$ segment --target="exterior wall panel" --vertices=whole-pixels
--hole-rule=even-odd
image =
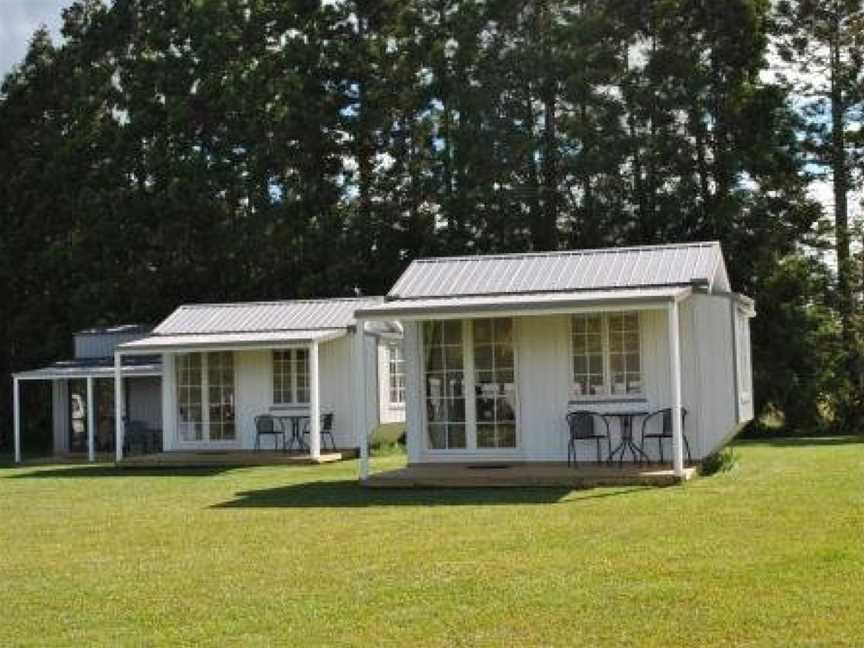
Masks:
[[[130,420],[142,421],[152,428],[161,429],[163,424],[161,404],[162,400],[161,379],[157,377],[126,378],[125,383],[128,394],[127,400],[129,409],[127,415]]]

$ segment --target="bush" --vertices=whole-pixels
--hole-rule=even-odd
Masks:
[[[701,474],[708,476],[718,473],[724,472],[728,472],[734,468],[738,462],[738,458],[732,448],[726,448],[708,456],[703,460],[701,468]]]

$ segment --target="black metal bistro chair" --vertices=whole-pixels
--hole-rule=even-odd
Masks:
[[[607,443],[607,458],[611,453],[611,446],[610,427],[608,421],[603,415],[593,411],[581,410],[568,413],[566,417],[569,430],[568,455],[568,466],[577,464],[576,442],[595,440],[598,464],[602,461],[601,450],[601,440],[605,439]],[[598,429],[598,420],[600,424]]]
[[[274,449],[278,449],[279,439],[281,439],[284,452],[286,449],[284,431],[278,419],[271,415],[265,414],[254,417],[256,432],[255,451],[260,450],[261,436],[274,436]]]
[[[666,439],[672,439],[673,434],[672,425],[672,408],[664,408],[654,412],[644,418],[642,424],[640,449],[644,452],[644,448],[646,439],[656,439],[657,441],[660,463],[664,463],[663,442]],[[682,422],[682,436],[687,454],[688,462],[692,463],[692,456],[686,434],[684,434],[687,411],[684,407],[681,408]],[[649,422],[657,417],[660,417],[659,429],[652,432],[647,430]]]
[[[331,446],[331,450],[336,451],[335,439],[333,435],[333,429],[334,413],[326,413],[321,416],[320,431],[322,442],[325,436],[329,437]],[[311,432],[311,420],[307,420],[304,425],[303,435],[309,435]],[[322,443],[322,445],[326,450],[326,445]],[[306,447],[309,447],[308,442]]]

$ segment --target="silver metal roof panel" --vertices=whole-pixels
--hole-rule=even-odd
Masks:
[[[719,242],[699,242],[682,244],[518,254],[432,258],[415,260],[398,280],[388,295],[388,300],[397,300],[480,295],[561,292],[695,284],[712,285],[719,271],[719,280],[725,289],[728,283]]]
[[[305,331],[317,329],[344,329],[354,325],[354,311],[359,308],[371,307],[384,301],[382,297],[364,297],[358,298],[214,304],[192,304],[181,306],[154,329],[155,336],[230,333],[245,333],[275,331]]]

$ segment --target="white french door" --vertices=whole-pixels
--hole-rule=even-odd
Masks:
[[[236,425],[236,396],[233,352],[210,352],[206,353],[185,353],[176,355],[177,434],[180,443],[190,445],[233,445],[237,442]]]
[[[514,449],[518,448],[516,372],[513,323],[511,318],[460,320],[425,322],[422,331],[424,366],[424,397],[426,408],[426,448],[435,451],[460,450],[489,450]]]

